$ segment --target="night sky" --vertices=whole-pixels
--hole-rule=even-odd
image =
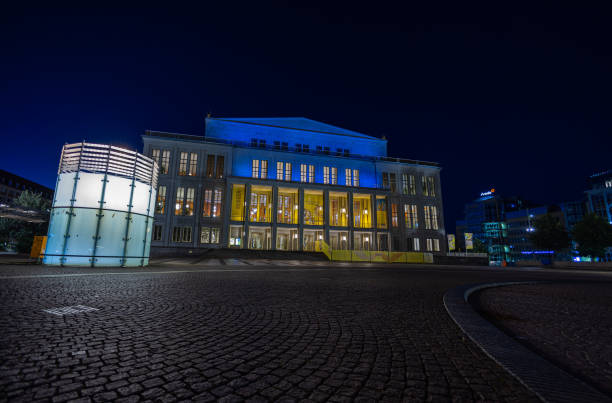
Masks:
[[[503,195],[519,195],[543,204],[580,198],[588,175],[612,168],[612,29],[610,9],[589,7],[575,8],[556,3],[511,7],[492,2],[470,6],[457,2],[396,8],[373,2],[361,8],[352,3],[292,8],[285,4],[263,5],[258,2],[199,8],[87,8],[53,8],[1,9],[0,14],[0,133],[2,140],[0,167],[53,188],[62,143],[85,140],[142,148],[141,134],[148,129],[203,135],[205,113],[218,117],[255,117],[302,116],[388,139],[390,156],[441,162],[447,231],[453,231],[466,203],[493,186]]]

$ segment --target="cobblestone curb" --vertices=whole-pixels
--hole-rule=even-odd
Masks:
[[[478,314],[467,301],[471,293],[487,288],[514,285],[536,284],[541,282],[505,282],[501,283],[472,284],[454,288],[446,292],[443,299],[445,307],[450,316],[466,335],[489,356],[524,385],[544,401],[549,402],[611,402],[612,400],[549,362],[514,340]]]

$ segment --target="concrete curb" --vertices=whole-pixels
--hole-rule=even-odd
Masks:
[[[467,301],[471,294],[482,289],[512,285],[540,284],[544,282],[504,282],[498,283],[471,284],[454,288],[446,292],[443,299],[445,307],[450,316],[466,335],[491,358],[495,361],[541,399],[546,402],[612,402],[610,398],[559,368],[533,352],[504,333],[477,313]]]

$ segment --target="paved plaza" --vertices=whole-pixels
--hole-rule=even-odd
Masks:
[[[284,266],[268,262],[216,265],[166,260],[144,269],[65,269],[36,266],[0,266],[0,384],[0,400],[19,401],[267,401],[424,401],[538,401],[537,397],[471,342],[447,314],[442,301],[447,289],[470,283],[540,280],[612,280],[612,273],[584,273],[475,267],[336,265],[294,262]]]

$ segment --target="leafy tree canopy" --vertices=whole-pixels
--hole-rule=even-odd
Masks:
[[[558,218],[550,214],[546,214],[537,218],[534,222],[534,232],[531,233],[529,237],[535,247],[540,250],[554,251],[555,253],[570,248],[571,242],[569,234]]]
[[[595,214],[593,213],[587,215],[579,222],[575,224],[572,234],[574,239],[578,244],[577,249],[581,256],[602,257],[605,255],[605,249],[612,246],[612,226],[606,220]]]

